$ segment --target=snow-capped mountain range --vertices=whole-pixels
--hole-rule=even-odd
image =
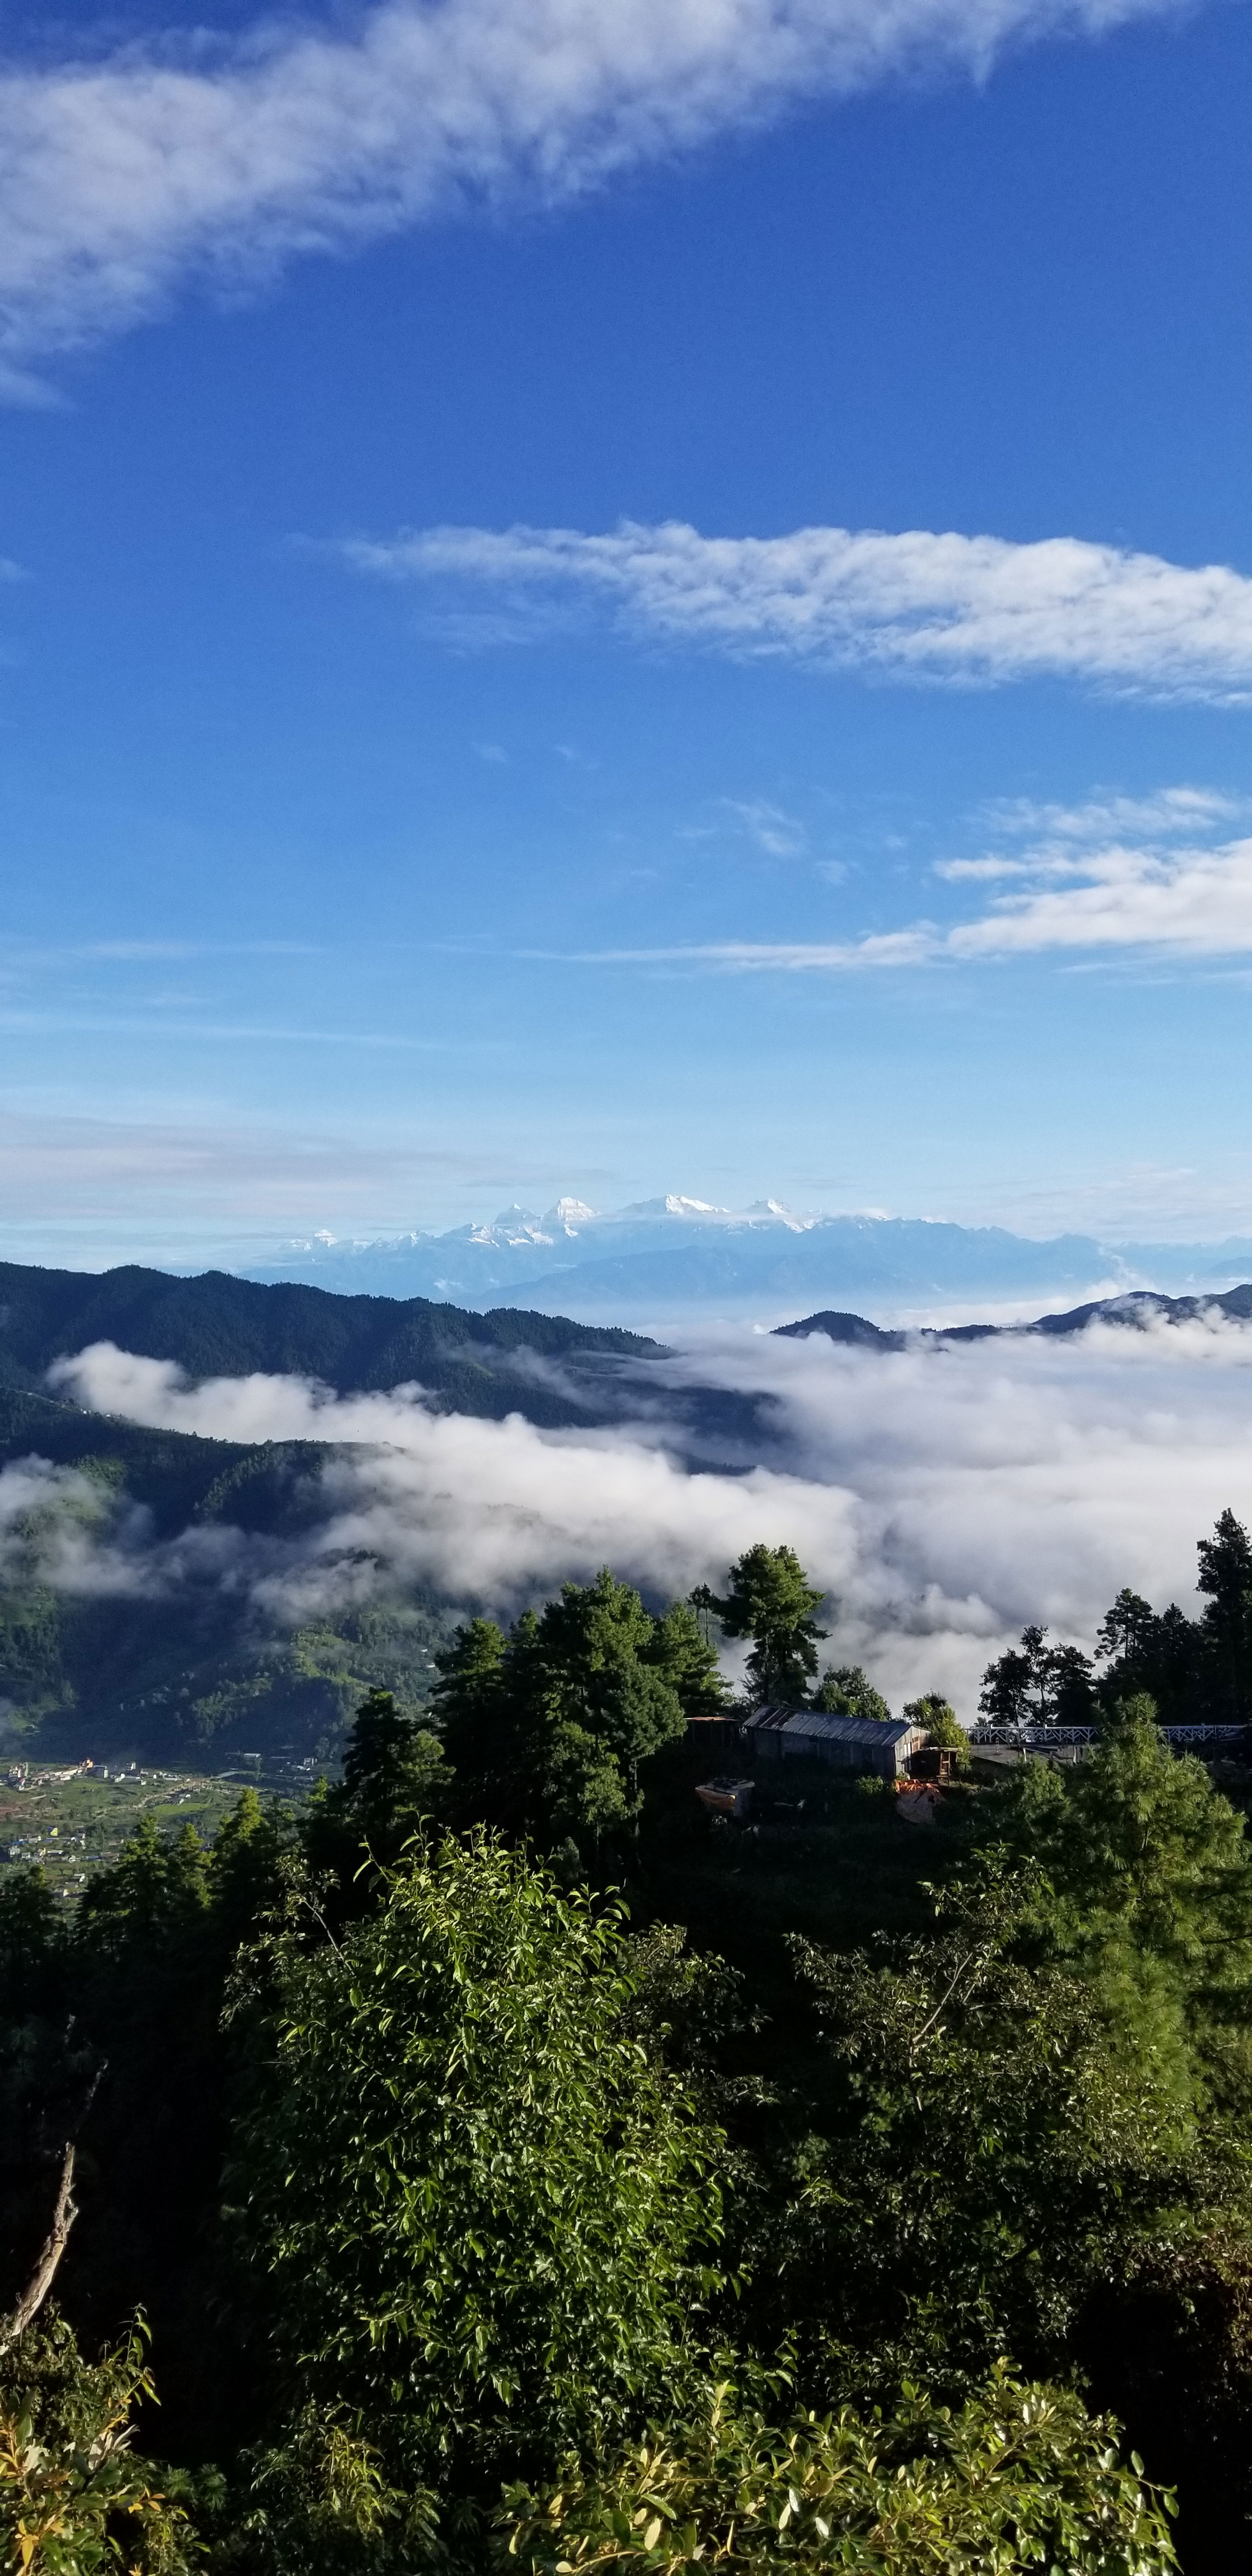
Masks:
[[[997,1227],[973,1228],[936,1220],[794,1212],[773,1198],[736,1211],[674,1193],[604,1213],[564,1196],[542,1215],[513,1204],[488,1223],[360,1241],[342,1241],[325,1232],[280,1246],[273,1258],[242,1273],[257,1281],[302,1280],[330,1289],[402,1298],[422,1295],[477,1309],[519,1303],[595,1320],[750,1312],[765,1321],[795,1312],[797,1303],[868,1303],[881,1316],[922,1309],[932,1300],[970,1305],[1146,1287],[1186,1290],[1229,1287],[1252,1270],[1252,1238],[1209,1244],[1109,1244],[1075,1233],[1034,1240]]]

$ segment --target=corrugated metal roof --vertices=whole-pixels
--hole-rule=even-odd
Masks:
[[[813,1710],[796,1710],[783,1707],[768,1707],[754,1714],[746,1723],[750,1730],[785,1732],[791,1736],[850,1743],[872,1747],[897,1746],[908,1738],[923,1741],[925,1730],[903,1719],[884,1722],[872,1719]]]

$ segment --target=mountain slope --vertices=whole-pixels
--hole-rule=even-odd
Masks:
[[[52,1362],[103,1339],[144,1357],[174,1362],[192,1378],[292,1373],[316,1378],[342,1394],[383,1389],[417,1380],[442,1409],[495,1418],[520,1409],[538,1423],[558,1427],[587,1420],[587,1404],[603,1400],[622,1361],[657,1355],[658,1346],[632,1334],[509,1309],[478,1315],[420,1298],[403,1301],[365,1295],[346,1296],[303,1284],[260,1285],[215,1271],[185,1280],[134,1265],[95,1275],[0,1264],[0,1384],[36,1389]],[[545,1383],[544,1366],[559,1362],[566,1383]]]
[[[231,1573],[287,1551],[328,1512],[321,1471],[345,1449],[309,1442],[245,1445],[144,1428],[17,1389],[0,1387],[0,1495],[5,1579],[0,1590],[0,1730],[5,1757],[139,1759],[216,1767],[250,1750],[298,1759],[335,1752],[342,1729],[364,1692],[376,1682],[420,1707],[433,1677],[433,1655],[455,1624],[448,1607],[420,1584],[407,1585],[404,1597],[311,1616],[298,1626],[270,1617]]]

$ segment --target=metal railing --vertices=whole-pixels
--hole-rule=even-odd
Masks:
[[[971,1745],[1002,1746],[1023,1751],[1090,1745],[1098,1740],[1100,1730],[1093,1726],[1022,1727],[984,1726],[970,1730]],[[1248,1741],[1249,1729],[1242,1725],[1206,1724],[1166,1724],[1156,1730],[1167,1742],[1184,1746]]]

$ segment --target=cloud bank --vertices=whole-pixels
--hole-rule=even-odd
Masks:
[[[741,1475],[690,1472],[652,1395],[637,1425],[610,1432],[543,1433],[516,1417],[502,1424],[430,1414],[415,1389],[341,1400],[301,1379],[255,1378],[187,1385],[172,1367],[100,1345],[57,1367],[61,1390],[138,1422],[234,1439],[308,1438],[348,1443],[322,1476],[323,1517],[298,1541],[263,1541],[221,1528],[195,1530],[156,1550],[137,1529],[105,1546],[80,1533],[56,1580],[96,1588],[225,1581],[266,1616],[285,1622],[422,1580],[459,1602],[508,1610],[606,1562],[662,1598],[723,1574],[732,1557],[757,1539],[793,1544],[830,1596],[831,1656],[864,1659],[895,1705],[922,1688],[943,1687],[972,1716],[982,1667],[1030,1618],[1087,1644],[1120,1585],[1194,1609],[1195,1542],[1227,1504],[1252,1519],[1252,1330],[1220,1321],[1141,1332],[1095,1327],[1075,1343],[1019,1342],[884,1355],[742,1332],[690,1344],[670,1365],[671,1378],[771,1396],[779,1430],[768,1457]]]
[[[957,68],[980,76],[1007,45],[1065,33],[1095,37],[1133,19],[1167,15],[1172,0],[613,0],[408,0],[370,10],[348,29],[260,22],[246,39],[207,58],[205,36],[48,68],[12,66],[0,81],[0,301],[13,391],[32,357],[75,347],[149,315],[187,273],[211,271],[224,283],[256,282],[299,253],[347,249],[448,209],[518,198],[547,205],[807,100],[844,95],[916,69]]]
[[[627,523],[608,536],[520,526],[501,533],[466,526],[403,533],[386,542],[351,541],[340,550],[358,571],[437,585],[484,587],[505,604],[504,633],[523,630],[528,607],[547,623],[554,598],[572,597],[603,605],[633,634],[742,659],[771,657],[916,681],[976,686],[1043,678],[1081,681],[1119,694],[1245,704],[1252,695],[1252,580],[1225,566],[1185,567],[1151,556],[1062,536],[1023,545],[984,535],[807,528],[779,537],[707,537],[681,522],[651,527]]]

